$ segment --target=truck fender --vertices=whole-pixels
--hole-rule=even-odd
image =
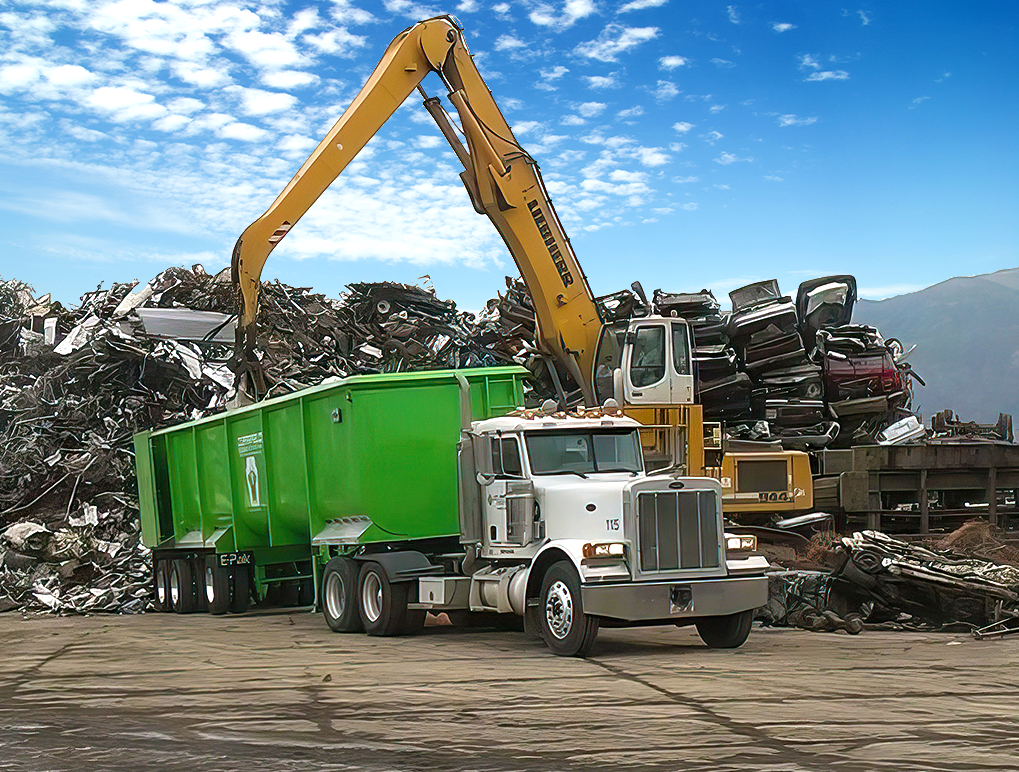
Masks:
[[[546,571],[552,564],[564,560],[571,562],[574,566],[579,576],[583,576],[580,562],[581,558],[579,549],[570,549],[571,544],[564,542],[551,542],[543,546],[532,558],[526,585],[525,600],[537,597],[540,591],[543,578]],[[581,549],[583,542],[578,542]]]
[[[391,583],[409,582],[424,576],[441,573],[444,568],[431,564],[425,555],[417,551],[409,551],[370,553],[357,555],[352,558],[360,563],[373,562],[380,565]]]

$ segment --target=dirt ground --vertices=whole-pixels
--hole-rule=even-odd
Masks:
[[[262,612],[233,617],[158,615],[79,618],[0,616],[0,770],[354,770],[360,772],[474,770],[577,770],[748,771],[1016,770],[1019,766],[1019,638],[978,642],[965,635],[866,631],[858,637],[756,628],[745,646],[737,651],[709,651],[690,628],[604,629],[589,660],[559,659],[522,633],[431,627],[416,637],[387,639],[332,634],[318,615],[305,612]]]

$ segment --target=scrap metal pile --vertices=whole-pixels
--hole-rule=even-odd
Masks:
[[[0,281],[0,611],[15,608],[64,611],[132,611],[144,608],[150,594],[147,550],[139,542],[132,436],[134,432],[171,425],[221,411],[232,396],[234,376],[228,365],[233,351],[235,294],[227,273],[212,275],[197,267],[167,269],[146,284],[120,283],[83,295],[80,307],[68,309],[17,281]],[[259,351],[272,396],[318,383],[325,377],[371,372],[493,365],[512,362],[518,342],[533,337],[533,320],[528,329],[526,303],[514,296],[515,313],[488,312],[477,319],[420,287],[386,283],[353,285],[339,301],[275,281],[262,286],[259,320]]]
[[[902,541],[877,531],[863,531],[838,540],[829,554],[830,570],[775,570],[769,574],[769,604],[757,614],[766,624],[818,630],[844,629],[855,633],[863,629],[863,622],[927,629],[943,629],[961,625],[981,636],[980,628],[997,625],[996,634],[1019,631],[1019,540],[1011,539],[984,521],[970,521],[936,543],[924,545]]]
[[[775,279],[755,283],[730,292],[732,313],[723,315],[712,293],[670,294],[656,290],[652,306],[658,314],[686,318],[692,327],[697,391],[706,419],[724,421],[731,437],[750,440],[779,440],[786,449],[807,450],[877,442],[900,442],[925,436],[919,421],[910,411],[912,372],[897,341],[883,339],[875,328],[849,324],[857,293],[855,278],[842,274],[801,283],[795,300],[782,294]]]

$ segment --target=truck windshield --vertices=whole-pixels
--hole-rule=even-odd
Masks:
[[[525,440],[532,474],[592,473],[605,472],[640,472],[642,468],[641,453],[638,435],[635,430],[625,429],[621,430],[600,430],[588,432],[525,432]]]

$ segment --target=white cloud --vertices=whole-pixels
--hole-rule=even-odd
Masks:
[[[707,133],[704,138],[709,144],[713,144],[724,137],[724,135],[716,130]]]
[[[431,135],[427,135],[414,138],[413,143],[414,146],[419,149],[430,149],[440,147],[443,143],[443,138]]]
[[[676,55],[662,57],[658,60],[659,68],[665,70],[672,70],[687,65],[689,60],[685,57]]]
[[[502,35],[495,41],[495,49],[500,51],[505,50],[512,50],[522,48],[526,45],[522,40],[512,35]]]
[[[719,157],[712,159],[717,163],[724,165],[729,165],[738,162],[752,162],[753,158],[742,158],[734,154],[726,152],[722,152]]]
[[[540,71],[540,75],[543,80],[550,81],[554,81],[560,79],[568,73],[569,69],[561,65],[557,65],[550,69]]]
[[[91,142],[107,141],[111,138],[103,132],[91,129],[69,122],[64,122],[61,127],[71,136],[82,141]]]
[[[635,182],[644,182],[647,178],[647,174],[643,172],[633,172],[620,169],[612,171],[609,175],[609,179],[614,182],[632,183]]]
[[[617,13],[625,13],[634,11],[660,7],[666,4],[669,0],[631,0],[618,9]]]
[[[593,89],[602,89],[617,88],[621,85],[615,72],[607,76],[585,76],[583,79],[587,82],[589,87]]]
[[[106,86],[95,89],[86,99],[86,103],[97,110],[106,113],[110,119],[116,122],[125,122],[158,118],[168,113],[167,108],[157,103],[153,95],[141,92],[129,87],[119,86]]]
[[[630,108],[622,110],[616,113],[616,116],[619,120],[638,117],[644,114],[644,108],[639,105]]]
[[[172,133],[176,132],[185,127],[192,122],[192,119],[184,115],[172,114],[159,119],[152,124],[153,128],[163,132]]]
[[[689,146],[685,143],[679,142],[671,142],[668,146],[669,150],[673,152],[681,152]]]
[[[678,122],[674,124],[672,128],[676,131],[680,133],[685,133],[690,131],[696,125],[688,122]]]
[[[693,211],[697,210],[699,205],[693,202],[691,202],[684,204],[680,205],[679,208],[688,211]]]
[[[171,63],[171,71],[181,80],[198,88],[209,89],[225,85],[231,82],[229,68],[225,65],[221,68],[202,65],[184,61]]]
[[[513,132],[517,135],[523,135],[534,132],[542,128],[543,124],[536,121],[520,121],[512,125]]]
[[[659,33],[659,27],[624,27],[618,24],[612,23],[607,25],[597,39],[580,44],[576,47],[575,52],[580,55],[589,58],[604,61],[617,61],[618,56],[644,43],[657,37]]]
[[[367,45],[367,38],[351,33],[344,27],[340,27],[315,35],[306,35],[302,38],[320,52],[332,56],[347,57],[353,56],[361,48]],[[291,61],[284,64],[291,64]]]
[[[605,110],[607,106],[605,103],[595,102],[584,102],[576,109],[580,115],[586,118],[594,117],[600,114]]]
[[[810,125],[817,122],[817,117],[801,118],[798,117],[794,114],[786,114],[778,117],[777,121],[778,125],[782,127],[806,125]]]
[[[174,113],[188,115],[204,108],[205,104],[197,99],[186,97],[170,100],[167,104],[168,108]]]
[[[473,13],[480,10],[480,4],[474,0],[462,0],[457,7],[457,11],[461,13]]]
[[[735,63],[731,61],[716,57],[711,59],[711,63],[720,68],[727,69],[735,67]]]
[[[276,70],[278,71],[262,72],[260,79],[263,84],[272,88],[283,89],[289,89],[302,88],[313,84],[318,80],[318,76],[307,72],[292,70]]]
[[[740,18],[739,13],[737,7],[733,5],[728,5],[727,10],[728,20],[734,24],[740,24]]]
[[[634,152],[639,162],[644,166],[653,167],[664,165],[671,161],[671,157],[664,153],[661,148],[638,147]]]
[[[781,182],[783,181],[783,178],[778,176],[772,175],[765,175],[764,178],[766,181]]]
[[[331,16],[338,22],[343,25],[364,24],[375,22],[376,18],[373,14],[351,5],[350,0],[332,0],[332,7]]]
[[[241,103],[241,110],[245,115],[260,116],[284,112],[291,110],[298,104],[297,98],[292,95],[279,92],[271,92],[260,89],[231,86],[224,90],[239,98]]]
[[[673,182],[680,184],[687,184],[697,182],[699,181],[699,178],[695,176],[688,176],[686,177],[673,178]]]
[[[919,106],[924,102],[931,98],[928,96],[922,96],[914,99],[912,101],[909,105],[909,109],[914,109]]]
[[[796,25],[789,23],[780,23],[776,22],[771,25],[772,30],[778,33],[782,33],[796,28]]]
[[[561,124],[567,126],[576,126],[585,125],[586,123],[585,119],[579,116],[570,114],[571,115],[565,115],[560,121]]]
[[[864,11],[861,10],[856,12],[860,18],[863,25],[865,26],[870,24],[872,20],[872,17]]]
[[[277,146],[283,153],[300,157],[307,157],[318,144],[315,140],[305,136],[296,134],[292,134],[283,137],[277,142]]]
[[[710,114],[717,114],[725,110],[725,105],[721,105],[715,104],[717,105],[712,105],[709,109]]]
[[[302,53],[293,42],[280,33],[267,33],[254,29],[234,32],[224,38],[224,44],[249,61],[252,66],[271,70],[288,68],[308,63],[308,55]],[[319,36],[304,36],[313,46],[324,52],[328,52],[331,45],[338,44],[327,33]]]
[[[843,70],[836,71],[819,71],[810,74],[805,80],[809,82],[835,80],[845,80],[849,79],[849,73]]]
[[[260,128],[253,125],[239,122],[234,122],[221,127],[216,132],[217,136],[224,139],[233,139],[241,141],[250,142],[259,141],[265,139],[269,136],[268,132]]]
[[[810,69],[819,70],[821,66],[813,56],[809,54],[804,54],[799,57],[799,69]]]
[[[597,9],[593,0],[565,0],[560,9],[544,2],[538,5],[528,14],[529,19],[536,25],[556,28],[558,31],[570,28],[579,20],[595,13]]]
[[[664,102],[674,98],[680,93],[680,89],[672,81],[659,80],[652,92],[656,100],[660,102]]]

